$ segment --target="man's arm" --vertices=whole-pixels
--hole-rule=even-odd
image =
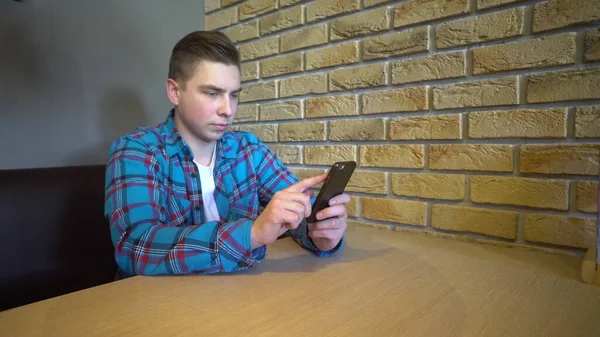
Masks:
[[[265,246],[252,250],[251,245],[251,235],[252,221],[245,219],[226,223],[208,222],[198,226],[175,227],[171,224],[177,220],[174,213],[168,219],[167,202],[167,194],[164,187],[164,177],[161,173],[156,155],[146,146],[134,140],[122,139],[112,145],[106,171],[105,214],[109,220],[112,240],[115,247],[115,258],[118,265],[125,273],[149,275],[227,272],[245,269],[265,258]]]
[[[273,152],[265,145],[259,141],[257,155],[254,156],[255,166],[257,170],[256,174],[259,179],[259,198],[262,205],[267,205],[275,193],[299,181],[295,175],[285,167]],[[343,236],[337,246],[330,250],[326,251],[319,249],[308,235],[308,228],[306,220],[303,220],[297,228],[288,230],[291,237],[302,247],[316,254],[321,257],[327,257],[338,251],[343,247],[344,241]]]

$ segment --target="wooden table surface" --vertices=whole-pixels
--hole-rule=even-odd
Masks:
[[[271,245],[265,262],[252,270],[224,275],[173,277],[135,277],[20,307],[0,313],[0,335],[9,337],[30,336],[389,336],[483,336],[587,337],[600,336],[600,287],[580,282],[581,261],[568,256],[437,238],[405,233],[353,227],[347,232],[347,245],[342,253],[332,258],[320,259],[308,254],[288,238]]]

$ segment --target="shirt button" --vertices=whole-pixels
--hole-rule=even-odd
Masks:
[[[197,173],[195,172],[194,171],[191,175],[192,178],[196,178],[197,177]]]
[[[199,204],[195,206],[195,210],[198,210],[196,211],[200,210],[201,206]]]

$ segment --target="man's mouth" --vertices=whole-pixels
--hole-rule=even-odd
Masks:
[[[217,124],[213,124],[213,125],[216,129],[223,130],[227,129],[229,125],[230,124],[223,124],[215,123]]]

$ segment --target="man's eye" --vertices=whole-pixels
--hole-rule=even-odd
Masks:
[[[235,99],[237,99],[239,95],[239,93],[234,93],[230,95],[232,96],[231,97]]]
[[[210,97],[217,97],[218,95],[218,93],[214,92],[206,92],[206,94]]]

